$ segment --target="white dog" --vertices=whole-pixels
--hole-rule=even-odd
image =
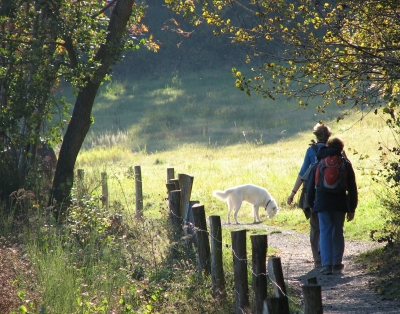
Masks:
[[[267,190],[261,187],[251,184],[247,184],[227,189],[228,190],[223,191],[217,190],[213,191],[213,196],[225,201],[228,205],[228,224],[230,224],[230,214],[234,208],[234,217],[236,224],[239,224],[237,220],[237,214],[241,207],[243,201],[251,204],[253,209],[253,222],[255,223],[260,221],[259,212],[259,207],[264,207],[270,218],[274,217],[279,210],[275,200],[271,196]]]

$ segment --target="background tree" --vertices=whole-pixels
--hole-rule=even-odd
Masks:
[[[122,51],[127,48],[126,44],[130,42],[126,36],[127,26],[132,14],[133,0],[120,1],[114,1],[115,3],[106,29],[102,29],[101,25],[94,25],[98,27],[91,29],[101,34],[101,38],[97,43],[97,48],[88,57],[88,64],[93,70],[83,74],[81,82],[78,85],[78,93],[71,119],[67,128],[60,151],[57,167],[53,184],[52,196],[53,200],[59,203],[68,202],[68,198],[72,187],[74,174],[74,167],[78,153],[91,124],[91,112],[98,89],[106,76],[111,65],[117,61]],[[67,36],[64,41],[70,43],[67,48],[68,54],[72,64],[79,66],[79,61],[82,56],[76,55],[76,48],[73,44],[73,39]],[[97,11],[95,16],[86,16],[89,22],[95,21],[98,11]],[[57,217],[65,211],[65,207],[58,207],[62,211],[57,213]],[[137,18],[141,16],[137,10],[138,16],[132,15]]]
[[[0,75],[0,95],[1,103],[0,126],[0,141],[2,162],[0,169],[2,179],[0,187],[1,197],[7,197],[11,192],[21,187],[33,188],[36,178],[32,174],[32,170],[36,170],[35,165],[37,147],[41,145],[41,139],[54,141],[61,135],[54,131],[61,125],[57,124],[50,125],[48,122],[52,120],[52,109],[58,107],[61,114],[67,108],[63,102],[55,100],[52,91],[58,84],[58,77],[62,70],[61,63],[57,56],[58,52],[56,43],[57,35],[57,25],[51,18],[51,5],[47,3],[20,1],[5,1],[1,3],[0,14],[1,66]],[[58,121],[62,124],[62,120]]]
[[[159,47],[150,40],[136,38],[147,29],[139,22],[143,15],[143,8],[136,5],[133,0],[93,1],[72,1],[68,0],[52,1],[16,1],[4,0],[0,6],[1,44],[1,58],[2,66],[0,72],[1,100],[0,133],[2,159],[6,161],[0,169],[4,178],[11,178],[2,181],[1,192],[5,198],[10,192],[20,187],[29,187],[28,176],[36,150],[41,138],[54,142],[61,139],[60,126],[65,125],[65,113],[68,108],[65,102],[56,98],[56,91],[62,82],[69,82],[77,93],[77,100],[61,148],[53,185],[51,201],[56,200],[59,204],[68,199],[73,179],[73,169],[79,150],[91,123],[91,111],[98,88],[107,76],[111,65],[118,62],[122,51],[137,48],[142,44],[153,50]],[[60,116],[58,124],[51,123],[55,113]]]

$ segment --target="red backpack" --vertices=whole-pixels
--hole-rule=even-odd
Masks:
[[[317,167],[315,173],[315,185],[316,189],[322,191],[332,193],[340,193],[347,190],[347,163],[346,159],[342,156],[334,155],[336,156],[328,156],[322,159],[318,162]]]

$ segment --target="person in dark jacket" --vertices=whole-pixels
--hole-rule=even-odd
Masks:
[[[287,204],[291,205],[297,192],[303,184],[303,176],[306,173],[309,166],[317,161],[316,154],[319,148],[326,146],[326,142],[330,137],[332,133],[329,127],[321,123],[318,123],[314,126],[313,133],[318,141],[312,145],[307,149],[305,154],[303,163],[296,180],[293,188],[287,200]],[[314,263],[314,268],[321,268],[322,266],[321,259],[319,251],[319,240],[320,236],[319,223],[318,215],[310,212],[306,212],[306,218],[310,220],[310,238],[311,250],[313,255]],[[304,185],[302,189],[307,189]]]
[[[340,193],[334,193],[322,191],[315,188],[315,175],[312,175],[307,184],[307,196],[312,212],[318,214],[320,230],[320,251],[322,263],[321,273],[328,275],[335,271],[342,271],[344,267],[342,263],[345,245],[343,230],[344,222],[347,214],[347,221],[353,220],[358,202],[358,195],[355,174],[350,161],[346,158],[347,175],[344,177],[347,181],[346,190]],[[342,141],[336,137],[327,141],[327,147],[321,147],[317,154],[317,159],[320,160],[328,156],[344,155],[343,149],[344,145]]]

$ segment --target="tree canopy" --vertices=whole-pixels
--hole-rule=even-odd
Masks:
[[[233,0],[222,1],[218,0],[201,2],[164,0],[170,7],[190,18],[195,25],[206,23],[215,26],[215,34],[231,37],[232,41],[246,45],[252,49],[246,58],[252,72],[251,77],[243,75],[241,71],[234,69],[236,80],[236,86],[250,94],[254,92],[273,98],[280,94],[298,99],[300,106],[307,106],[309,99],[318,96],[325,99],[317,109],[323,111],[329,103],[356,109],[367,107],[374,110],[380,106],[384,106],[386,112],[392,112],[398,104],[400,59],[399,55],[400,9],[400,4],[394,1],[332,1],[298,0],[294,1],[278,0],[251,1]]]

